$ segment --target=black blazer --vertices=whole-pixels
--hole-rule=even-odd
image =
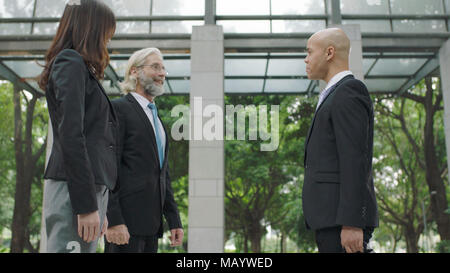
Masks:
[[[88,68],[78,52],[71,49],[65,49],[57,55],[52,66],[46,93],[46,97],[53,130],[53,146],[47,167],[44,175],[44,179],[52,179],[60,181],[67,181],[72,207],[75,214],[80,214],[92,212],[98,209],[96,195],[96,185],[105,185],[109,189],[114,189],[117,175],[116,156],[115,148],[116,144],[115,128],[117,123],[114,111],[102,86]]]
[[[144,236],[152,236],[157,235],[161,237],[163,232],[162,223],[162,216],[164,215],[171,229],[182,227],[178,210],[174,198],[169,175],[168,156],[169,150],[169,139],[165,128],[166,138],[165,154],[162,170],[160,167],[154,130],[143,109],[131,94],[111,101],[119,118],[119,137],[118,162],[119,170],[118,181],[120,188],[116,193],[112,193],[109,200],[107,215],[110,226],[125,224],[131,235]]]
[[[345,77],[334,86],[334,90],[326,97],[316,112],[305,143],[305,153],[304,160],[305,172],[302,198],[304,215],[307,227],[314,230],[342,225],[362,228],[378,226],[378,216],[372,174],[373,132],[374,119],[372,102],[366,87],[362,82],[350,75]]]

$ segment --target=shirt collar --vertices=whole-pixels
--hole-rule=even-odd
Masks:
[[[132,94],[133,96],[137,101],[142,108],[145,109],[149,106],[147,105],[151,102],[148,99],[141,95],[135,92],[130,92],[131,96]],[[153,103],[155,103],[154,100]]]
[[[344,70],[346,71],[342,71],[333,76],[329,82],[328,83],[326,87],[322,92],[325,90],[326,90],[331,87],[337,83],[345,77],[349,75],[353,75],[354,74],[350,71],[348,70]]]

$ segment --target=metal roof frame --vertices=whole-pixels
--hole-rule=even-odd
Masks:
[[[217,21],[238,20],[244,21],[251,20],[324,20],[327,25],[341,24],[343,20],[390,20],[392,32],[392,21],[397,20],[446,20],[446,32],[401,33],[397,32],[362,33],[363,58],[375,58],[374,62],[365,75],[366,79],[406,79],[400,90],[391,91],[400,94],[405,91],[426,76],[436,71],[439,67],[438,52],[442,44],[450,38],[449,26],[450,18],[449,9],[443,0],[444,14],[341,14],[340,0],[324,0],[325,14],[289,15],[275,15],[271,13],[267,15],[216,15],[216,0],[205,1],[205,14],[194,16],[164,15],[153,15],[151,11],[149,16],[117,16],[117,22],[127,22],[131,21],[142,22],[163,21],[203,21],[209,25],[214,25]],[[304,58],[307,39],[314,33],[224,33],[225,59],[283,59]],[[148,46],[160,48],[163,52],[182,53],[178,55],[169,54],[165,59],[189,59],[191,39],[191,34],[168,34],[149,33],[145,34],[116,34],[110,44],[111,60],[127,60],[133,51]],[[54,35],[0,35],[0,76],[9,80],[20,83],[23,88],[40,95],[44,94],[29,84],[3,63],[2,61],[43,59],[43,55],[50,45]],[[423,58],[427,59],[424,65],[412,75],[373,76],[369,73],[381,58]],[[35,23],[58,23],[60,18],[46,17],[35,17],[36,7],[36,1],[32,17],[8,18],[0,18],[0,24],[17,23],[32,23],[31,34]],[[267,76],[269,63],[267,60],[264,76],[226,76],[225,79],[263,79],[263,86],[260,94],[266,94],[266,81],[272,79],[307,79],[307,76]],[[105,71],[105,77],[111,81],[111,91],[119,87],[118,83],[121,79],[110,64]],[[311,96],[318,85],[318,81],[310,81],[306,92],[299,92]],[[174,94],[170,80],[189,80],[191,77],[172,77],[168,75],[167,80],[170,94]],[[279,55],[275,53],[289,53],[289,55]],[[250,53],[265,53],[262,55],[254,55]],[[412,56],[409,52],[417,53]],[[239,53],[234,55],[228,53]]]

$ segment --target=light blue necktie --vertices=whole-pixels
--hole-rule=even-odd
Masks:
[[[160,137],[159,126],[157,111],[156,105],[153,103],[149,103],[148,106],[151,109],[153,117],[154,123],[155,134],[158,152],[160,164],[160,168],[162,168],[164,159],[164,153],[163,148]]]

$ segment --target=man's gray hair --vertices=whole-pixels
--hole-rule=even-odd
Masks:
[[[162,54],[159,49],[155,48],[145,48],[138,51],[134,52],[132,56],[129,58],[125,72],[124,81],[120,83],[121,91],[126,94],[130,92],[135,91],[137,82],[137,77],[130,75],[132,67],[137,67],[145,64],[146,59],[150,54],[155,54],[163,58]]]

